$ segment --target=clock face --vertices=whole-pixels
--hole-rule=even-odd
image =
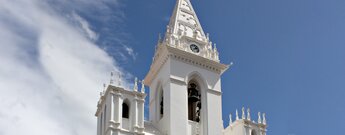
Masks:
[[[190,48],[194,53],[199,53],[199,51],[200,51],[198,46],[194,44],[192,44],[191,43]]]

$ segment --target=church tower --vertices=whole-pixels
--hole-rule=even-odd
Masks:
[[[245,115],[245,109],[242,107],[242,116],[240,119],[236,109],[236,119],[233,123],[231,113],[229,127],[224,129],[222,117],[222,99],[221,76],[229,67],[229,65],[222,64],[219,59],[219,54],[215,45],[210,41],[209,34],[205,34],[194,10],[191,4],[190,0],[177,0],[175,7],[163,39],[159,39],[150,69],[143,81],[138,81],[136,77],[133,88],[125,88],[121,83],[122,78],[120,72],[114,76],[112,71],[109,85],[105,86],[97,105],[97,110],[95,115],[97,118],[97,135],[266,135],[266,129],[267,127],[265,114],[258,113],[258,118],[257,122],[251,119],[250,109],[247,109],[247,115]],[[145,118],[144,112],[146,95],[144,85],[150,86],[149,101],[149,117]],[[141,90],[138,89],[138,82],[141,82]]]
[[[222,98],[221,85],[221,76],[223,72],[227,70],[229,66],[221,63],[219,59],[219,54],[217,50],[216,45],[211,42],[208,34],[205,34],[190,1],[191,0],[177,0],[173,13],[170,19],[164,38],[159,40],[153,60],[152,64],[148,73],[145,78],[145,85],[150,86],[149,103],[149,119],[156,128],[162,133],[168,135],[223,135],[222,109],[221,98]]]

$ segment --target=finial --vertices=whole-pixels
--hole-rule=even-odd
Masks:
[[[159,33],[158,38],[158,43],[161,43],[162,42],[161,33]]]
[[[242,107],[242,119],[245,119],[245,109],[246,108]]]
[[[121,80],[122,82],[122,77],[121,72],[118,72],[118,87],[121,87],[122,83]]]
[[[250,112],[250,108],[247,108],[247,120],[251,121],[249,120],[251,120]]]
[[[107,84],[103,83],[103,89],[100,93],[101,98],[102,97],[106,90],[106,85]]]
[[[111,75],[110,80],[110,85],[114,83],[113,77],[114,75],[113,70],[110,75]]]
[[[137,91],[138,91],[138,83],[137,85],[138,80],[136,76],[135,78],[134,83],[134,89],[132,90]]]
[[[198,32],[195,28],[193,34],[194,39],[195,38],[197,38],[198,34]]]
[[[261,114],[262,113],[258,112],[258,123],[261,124],[262,122],[261,118]]]
[[[209,39],[209,33],[205,34],[208,36],[206,37],[208,41]]]
[[[262,124],[266,125],[266,115],[267,114],[263,113],[263,120]]]
[[[231,127],[232,123],[232,114],[230,112],[229,119],[229,124]]]
[[[214,45],[214,51],[217,52],[217,47],[215,42]]]
[[[236,120],[239,120],[238,110],[236,108]]]
[[[142,84],[140,85],[142,85],[141,90],[142,93],[145,93],[145,89],[144,80],[141,81]]]
[[[167,25],[167,32],[170,33],[170,27],[171,26]]]

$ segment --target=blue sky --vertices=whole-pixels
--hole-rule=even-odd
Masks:
[[[235,109],[239,109],[243,106],[249,107],[255,112],[260,111],[266,112],[269,125],[268,134],[284,135],[339,134],[345,123],[345,69],[345,1],[337,0],[324,1],[320,0],[262,0],[258,1],[252,0],[191,0],[205,31],[210,33],[212,41],[216,42],[220,52],[220,58],[222,62],[227,63],[234,62],[233,67],[222,76],[223,106],[223,120],[228,123],[228,113],[234,114]],[[126,28],[134,38],[132,44],[140,58],[133,62],[133,68],[129,68],[131,72],[141,77],[145,75],[148,70],[153,52],[153,47],[157,40],[157,33],[163,33],[174,6],[175,0],[164,1],[156,0],[148,1],[137,1],[125,2]]]
[[[94,116],[97,99],[102,88],[102,83],[108,82],[109,71],[115,70],[123,73],[129,88],[134,77],[143,78],[149,69],[159,33],[164,33],[167,24],[175,4],[175,0],[156,0],[140,1],[106,0],[95,1],[87,0],[63,0],[59,1],[47,0],[42,1],[36,0],[29,1],[23,0],[14,1],[0,0],[0,93],[0,129],[0,134],[9,135],[24,134],[91,135],[95,133],[96,123]],[[268,123],[268,135],[310,135],[339,134],[344,126],[345,114],[345,1],[339,0],[259,0],[191,0],[205,31],[210,33],[210,39],[216,43],[220,53],[220,58],[223,63],[235,63],[222,77],[223,105],[223,117],[225,125],[228,126],[228,115],[243,107],[251,107],[252,112],[266,112]],[[38,130],[43,126],[47,127],[43,130]],[[253,118],[257,118],[255,114],[251,114]]]

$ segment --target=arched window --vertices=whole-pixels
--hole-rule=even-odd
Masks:
[[[159,111],[160,117],[161,119],[164,115],[164,96],[163,89],[160,89],[160,91],[159,96],[160,94],[159,99]]]
[[[254,129],[253,131],[252,129],[251,134],[252,135],[257,135]]]
[[[123,102],[122,107],[122,116],[123,118],[127,118],[128,120],[129,116],[129,107],[127,103],[125,102]]]
[[[200,120],[201,102],[201,98],[200,89],[196,82],[191,81],[188,85],[188,119],[192,121],[199,122]]]

